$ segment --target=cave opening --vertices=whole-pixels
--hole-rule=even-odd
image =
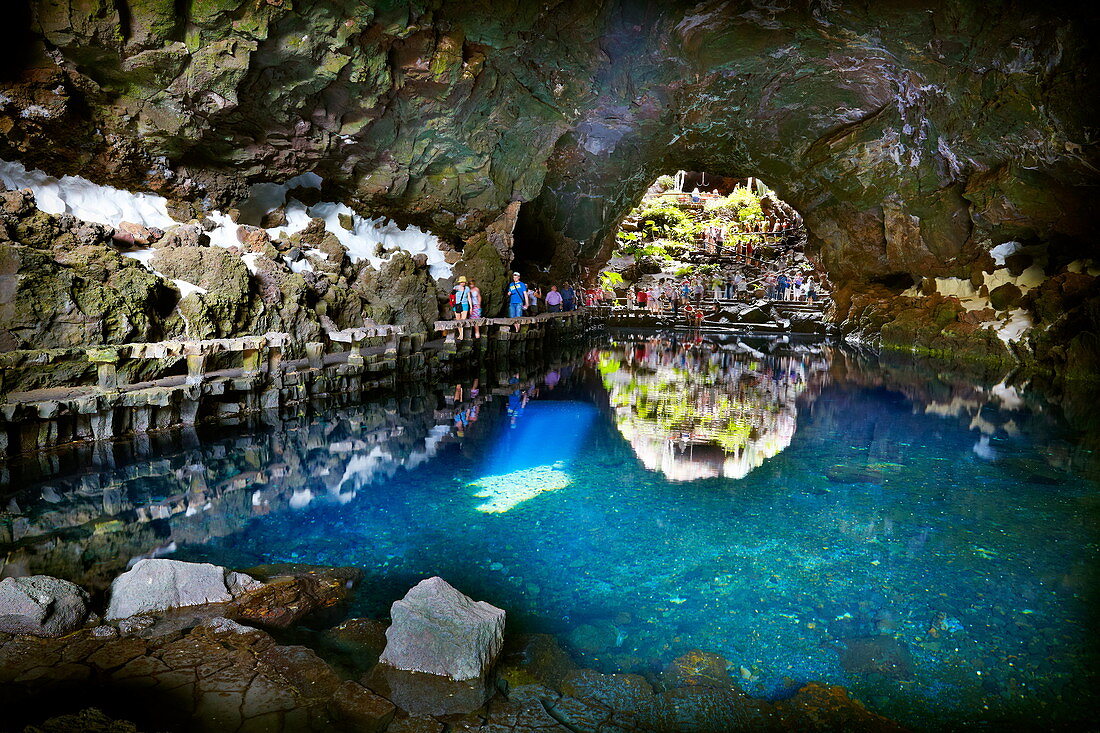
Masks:
[[[727,176],[704,171],[681,170],[658,177],[644,192],[636,205],[618,224],[609,258],[594,277],[601,291],[621,305],[663,312],[678,299],[672,291],[692,292],[696,308],[718,315],[724,307],[755,300],[821,303],[828,300],[829,279],[806,254],[807,233],[801,214],[759,178]]]

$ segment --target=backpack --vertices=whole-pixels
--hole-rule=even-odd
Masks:
[[[456,303],[456,291],[452,289],[449,296],[449,305],[453,307]]]

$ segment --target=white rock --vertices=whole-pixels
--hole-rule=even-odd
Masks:
[[[141,560],[112,583],[107,619],[113,620],[180,607],[229,602],[248,591],[261,587],[262,583],[246,575],[207,563],[191,563],[161,558]]]
[[[505,611],[483,601],[474,601],[451,586],[441,578],[433,577],[420,582],[391,607],[392,624],[386,632],[387,645],[379,661],[399,670],[433,674],[457,680],[484,679],[496,660],[503,645]]]

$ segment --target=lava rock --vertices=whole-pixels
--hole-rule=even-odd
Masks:
[[[392,624],[387,631],[387,645],[379,661],[399,670],[428,673],[458,680],[481,679],[485,677],[502,649],[506,612],[483,601],[474,601],[437,576],[420,582],[391,607]]]
[[[336,608],[347,600],[350,591],[361,578],[361,572],[354,568],[327,568],[289,565],[285,566],[266,566],[250,569],[249,574],[263,580],[264,584],[240,597],[234,605],[238,618],[263,626],[275,628],[287,628],[309,615],[320,610]]]
[[[387,729],[394,716],[396,709],[391,702],[352,681],[346,681],[337,688],[332,697],[332,708],[337,718],[352,730],[368,733],[379,733]]]
[[[1022,291],[1018,286],[1012,283],[1006,283],[993,289],[989,294],[990,303],[996,311],[1003,311],[1018,307],[1022,298]]]
[[[82,626],[88,615],[89,597],[85,591],[71,582],[43,575],[16,578],[7,578],[0,582],[0,632],[48,637],[62,636]]]
[[[695,649],[687,652],[674,660],[665,671],[661,679],[669,688],[678,687],[696,686],[722,688],[732,688],[735,683],[729,673],[732,664],[725,658],[720,655]]]
[[[172,608],[229,602],[245,593],[259,588],[262,584],[249,576],[207,563],[190,563],[167,559],[142,559],[130,570],[120,576],[112,583],[110,601],[106,616],[108,620],[124,619],[135,615],[161,611]]]

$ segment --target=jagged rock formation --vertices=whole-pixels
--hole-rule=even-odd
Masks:
[[[926,7],[902,3],[830,3],[567,1],[537,4],[501,2],[194,2],[121,0],[108,6],[64,0],[15,11],[7,24],[8,79],[0,103],[0,157],[169,197],[180,219],[240,203],[250,184],[314,171],[324,179],[323,193],[362,212],[415,223],[479,255],[475,272],[496,280],[511,264],[511,232],[492,228],[519,203],[516,254],[522,262],[565,270],[606,259],[615,227],[657,174],[684,167],[739,176],[760,175],[805,217],[811,254],[838,287],[837,321],[849,332],[882,333],[888,342],[979,343],[978,355],[1004,357],[1008,340],[982,336],[1016,318],[1007,311],[963,306],[948,320],[938,300],[926,301],[933,278],[966,280],[985,299],[997,269],[986,252],[1010,240],[1030,249],[1051,285],[1037,285],[1021,307],[1036,329],[1014,349],[1083,373],[1096,357],[1094,290],[1088,268],[1066,266],[1091,256],[1088,214],[1097,200],[1095,14],[1079,7],[950,1]],[[1089,279],[1063,285],[1066,273]]]

